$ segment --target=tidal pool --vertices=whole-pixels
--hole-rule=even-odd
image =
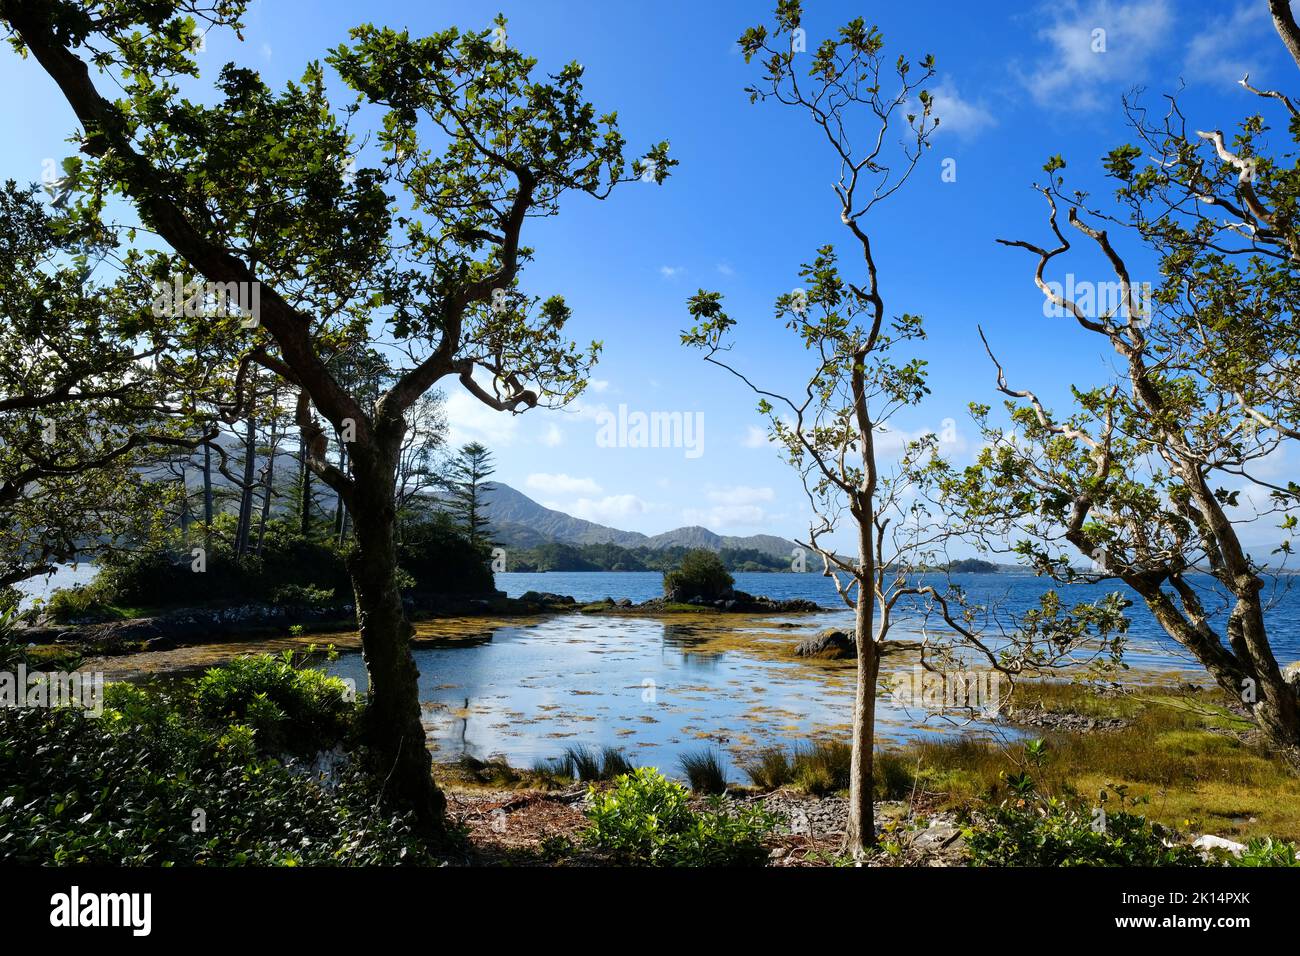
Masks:
[[[416,648],[424,720],[436,758],[504,756],[513,766],[527,767],[576,745],[622,747],[631,761],[675,774],[680,754],[709,746],[729,754],[733,779],[744,779],[735,763],[761,747],[805,742],[816,736],[847,736],[852,706],[853,662],[805,662],[787,657],[793,644],[825,623],[814,617],[721,621],[701,615],[683,620],[572,615],[485,627],[480,634],[466,633],[465,620],[437,647],[423,642],[437,638],[438,622],[420,626],[421,645]],[[878,707],[877,732],[882,744],[947,732],[1013,738],[1019,736],[1005,727],[956,715],[947,718],[897,706],[885,695]],[[346,653],[326,667],[332,673],[367,686],[361,655]],[[910,673],[911,661],[885,662],[881,672]]]

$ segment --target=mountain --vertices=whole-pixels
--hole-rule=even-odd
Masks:
[[[508,485],[492,481],[485,486],[486,510],[494,538],[506,547],[529,548],[549,542],[572,544],[613,544],[627,548],[643,547],[658,550],[677,546],[718,551],[722,549],[750,549],[781,558],[789,558],[797,545],[792,541],[772,535],[724,536],[698,526],[684,527],[652,536],[620,530],[582,519],[545,507]]]

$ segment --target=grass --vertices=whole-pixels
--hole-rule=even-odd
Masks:
[[[1071,711],[1098,717],[1124,717],[1130,723],[1117,730],[1084,734],[1043,732],[1050,756],[1043,768],[1025,767],[1021,747],[965,738],[918,741],[895,752],[891,796],[906,799],[905,774],[912,775],[917,791],[953,807],[1006,798],[1005,775],[1029,771],[1047,793],[1095,793],[1114,785],[1127,786],[1132,796],[1148,798],[1146,813],[1151,819],[1177,828],[1232,837],[1270,836],[1300,840],[1300,777],[1244,733],[1251,725],[1231,712],[1218,689],[1179,693],[1161,687],[1129,693],[1099,695],[1082,686],[1031,684],[1016,693],[1019,707],[1030,701],[1052,711]]]
[[[1183,830],[1212,833],[1238,840],[1267,836],[1300,841],[1300,776],[1253,740],[1251,723],[1232,711],[1225,696],[1216,687],[1192,692],[1157,686],[1122,693],[1069,684],[1024,682],[1016,690],[1015,707],[1127,720],[1123,728],[1082,734],[1041,731],[1049,755],[1044,767],[1028,766],[1021,742],[1002,743],[963,736],[915,741],[901,748],[876,752],[875,799],[916,801],[930,807],[969,808],[1008,797],[1006,777],[1027,771],[1048,794],[1094,794],[1114,785],[1127,787],[1130,795],[1148,800],[1143,810],[1150,819]],[[812,742],[792,750],[769,746],[741,765],[755,788],[766,791],[786,787],[822,796],[848,787],[849,747],[839,742]]]
[[[635,768],[619,748],[605,747],[599,751],[586,745],[570,746],[560,757],[534,764],[533,773],[540,776],[562,779],[569,783],[575,780],[586,782],[609,781]]]
[[[742,768],[756,787],[764,791],[787,787],[818,796],[824,796],[846,790],[849,784],[851,748],[841,741],[817,741],[796,747],[791,753],[780,747],[766,748]]]
[[[716,750],[710,748],[686,753],[679,757],[679,766],[686,777],[693,792],[708,794],[721,794],[728,788],[727,771],[723,758]]]

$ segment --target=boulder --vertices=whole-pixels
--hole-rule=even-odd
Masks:
[[[827,629],[803,641],[797,645],[794,652],[795,656],[837,660],[857,659],[856,643],[853,634],[835,629]]]
[[[1212,861],[1214,857],[1213,851],[1225,851],[1235,857],[1239,857],[1247,848],[1243,844],[1214,835],[1206,834],[1198,837],[1192,842],[1192,847],[1202,852],[1202,857],[1208,861]]]
[[[1282,676],[1293,689],[1300,695],[1300,661],[1296,661],[1282,668]]]

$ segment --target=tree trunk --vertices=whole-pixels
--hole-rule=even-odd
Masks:
[[[307,464],[308,451],[305,436],[300,436],[299,448],[300,476],[299,486],[300,490],[300,533],[304,540],[309,539],[311,527],[311,506],[312,502],[311,479],[311,470]]]
[[[210,445],[204,443],[203,483],[204,542],[205,555],[211,552],[211,531],[213,520],[214,502],[213,495],[211,449]]]
[[[852,729],[852,751],[850,777],[848,821],[845,837],[844,852],[852,854],[855,859],[861,859],[875,842],[874,811],[874,728],[879,660],[872,632],[874,621],[874,596],[869,583],[860,583],[855,613],[855,636],[858,654]]]
[[[242,555],[247,553],[252,519],[252,501],[255,483],[256,449],[256,423],[250,410],[246,428],[244,455],[244,466],[242,480],[239,514],[236,535],[236,555]]]
[[[350,511],[357,544],[347,560],[356,598],[358,622],[370,685],[363,717],[362,741],[371,749],[378,778],[384,781],[384,795],[415,814],[423,833],[434,838],[444,835],[445,799],[432,778],[432,760],[426,744],[418,693],[418,671],[410,650],[411,625],[407,621],[396,581],[394,471],[380,456],[356,454],[353,459],[357,481]],[[364,461],[377,456],[381,461]]]
[[[260,556],[263,552],[265,535],[274,493],[274,479],[278,440],[275,417],[273,415],[270,425],[270,434],[264,491],[259,520],[256,549],[256,553]]]

